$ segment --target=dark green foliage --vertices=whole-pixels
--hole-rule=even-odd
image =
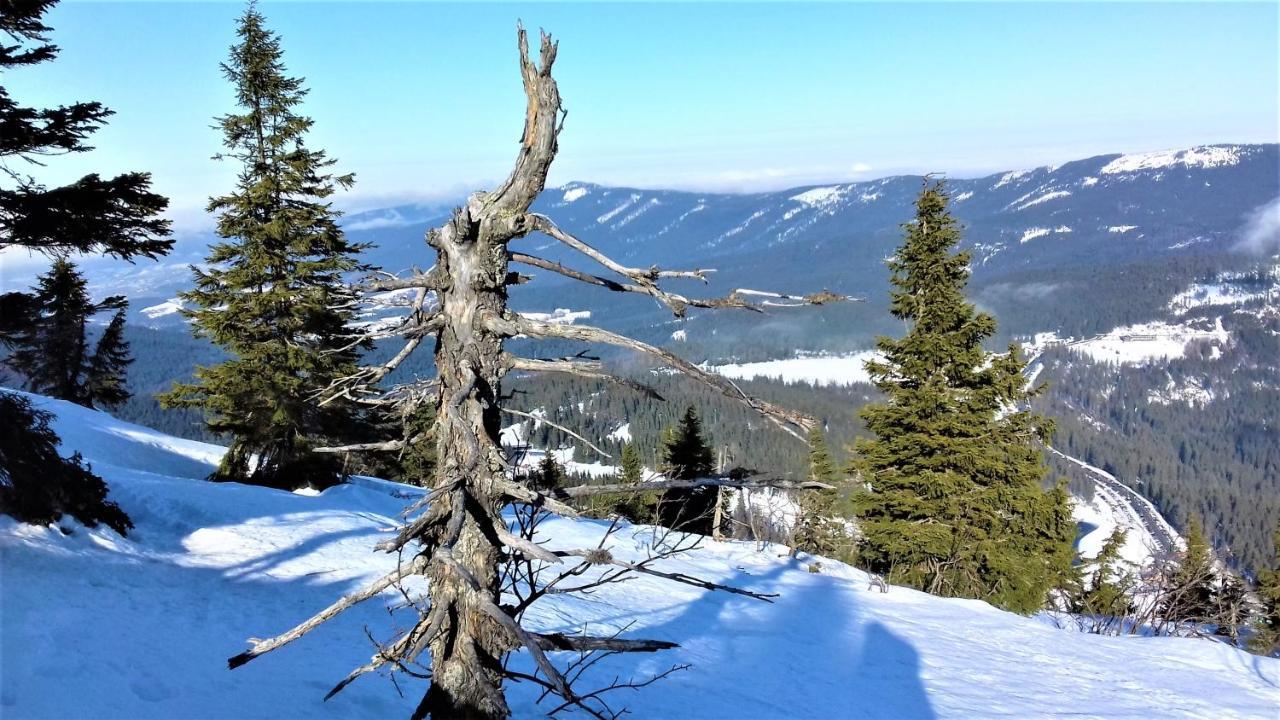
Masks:
[[[348,439],[354,442],[377,442],[410,439],[408,446],[397,452],[375,451],[351,453],[346,460],[346,471],[350,474],[363,474],[426,487],[431,484],[436,463],[436,444],[433,432],[436,408],[428,403],[405,409],[396,408],[386,412],[370,412],[364,422],[356,423]]]
[[[708,440],[704,438],[700,419],[695,408],[689,405],[676,428],[671,428],[664,440],[662,450],[663,470],[670,479],[689,480],[710,476],[714,470],[714,456]],[[688,489],[669,490],[664,493],[657,510],[658,522],[665,526],[695,533],[711,534],[718,494],[716,487],[703,487]]]
[[[122,307],[115,314],[99,339],[88,367],[86,380],[88,395],[94,404],[109,407],[115,407],[129,399],[132,394],[126,389],[125,380],[128,366],[134,361],[129,352],[129,345],[124,338],[125,318],[126,311]]]
[[[526,483],[533,489],[545,492],[565,486],[565,475],[563,469],[552,454],[548,452],[539,463],[538,468],[529,474]]]
[[[848,552],[852,540],[838,511],[839,496],[837,489],[823,490],[799,491],[799,510],[791,542],[793,555],[798,551],[838,558]],[[815,426],[808,434],[810,452],[809,479],[835,486],[839,480],[835,465],[821,428]]]
[[[169,222],[158,217],[168,204],[165,198],[150,192],[150,176],[145,173],[127,173],[106,180],[93,173],[65,186],[49,188],[15,170],[24,163],[14,163],[3,174],[12,184],[0,187],[0,249],[14,245],[45,253],[98,252],[124,258],[139,256],[155,258],[170,251]],[[12,158],[40,166],[39,157],[90,151],[86,141],[113,112],[96,102],[79,102],[54,108],[33,108],[18,104],[0,84],[0,163]],[[6,2],[0,12],[0,30],[13,45],[0,43],[0,75],[55,59],[58,49],[47,41],[51,29],[40,20],[57,0],[34,0],[27,2]]]
[[[306,95],[301,79],[286,76],[279,39],[265,27],[263,18],[252,5],[239,20],[238,40],[222,70],[233,85],[241,112],[219,117],[226,152],[219,157],[239,163],[238,183],[233,193],[211,199],[208,210],[218,213],[217,233],[225,240],[211,247],[207,270],[194,269],[197,286],[182,297],[198,309],[188,312],[196,332],[224,348],[231,357],[217,366],[197,368],[196,383],[179,385],[161,400],[170,406],[203,408],[211,431],[230,436],[231,444],[214,478],[286,488],[329,485],[341,479],[336,459],[309,452],[318,441],[346,436],[356,419],[351,407],[339,401],[321,407],[315,396],[337,377],[355,372],[356,350],[342,337],[351,313],[342,283],[342,274],[361,268],[354,256],[363,248],[346,240],[328,198],[353,182],[352,176],[328,173],[335,162],[303,142],[313,122],[295,111]]]
[[[1094,624],[1100,631],[1109,628],[1120,630],[1111,619],[1123,619],[1133,611],[1132,593],[1137,578],[1122,563],[1119,554],[1126,540],[1126,530],[1117,527],[1103,545],[1097,557],[1078,567],[1074,587],[1069,589],[1069,608],[1071,612],[1099,618]],[[1086,580],[1080,577],[1084,571],[1091,571],[1091,577]]]
[[[106,499],[108,490],[103,480],[84,465],[78,453],[69,458],[62,458],[58,453],[58,438],[49,425],[51,415],[33,407],[25,397],[0,390],[0,511],[25,522],[43,524],[55,522],[67,513],[89,527],[102,523],[123,535],[134,526],[119,505]]]
[[[127,343],[123,340],[124,320],[124,298],[114,296],[99,304],[92,303],[87,293],[85,281],[73,264],[64,258],[57,258],[48,273],[41,277],[30,304],[34,311],[13,338],[12,366],[25,376],[27,387],[35,392],[90,407],[116,405],[129,397],[125,384],[125,374],[130,360]],[[104,309],[118,309],[93,352],[89,353],[85,326],[91,316]]]
[[[981,345],[997,331],[994,317],[977,311],[965,298],[969,254],[953,252],[961,234],[947,207],[947,197],[940,183],[927,184],[917,200],[915,220],[905,226],[906,239],[889,265],[892,272],[891,314],[909,324],[907,334],[899,340],[883,337],[876,343],[885,360],[868,364],[873,380],[890,400],[865,406],[860,415],[876,438],[858,442],[855,469],[869,487],[855,497],[863,540],[860,555],[867,568],[894,581],[943,595],[980,598],[1006,609],[1029,614],[1043,606],[1048,590],[1063,581],[1069,572],[1074,525],[1063,488],[1047,492],[1040,487],[1046,473],[1038,443],[1051,431],[1047,420],[1019,408],[1029,398],[1016,345],[1003,355],[988,354]]]
[[[1160,615],[1167,620],[1176,623],[1196,623],[1213,622],[1215,614],[1214,594],[1217,578],[1212,551],[1205,536],[1200,519],[1194,515],[1189,518],[1185,532],[1186,548],[1179,559],[1176,570],[1169,580],[1169,585],[1162,600]]]
[[[1280,563],[1273,568],[1258,573],[1257,594],[1262,606],[1253,626],[1254,633],[1250,641],[1250,649],[1262,655],[1280,655]],[[1280,559],[1280,527],[1274,534],[1275,556]]]
[[[621,470],[618,478],[619,482],[633,485],[642,481],[644,468],[642,459],[635,443],[626,443],[621,452]]]

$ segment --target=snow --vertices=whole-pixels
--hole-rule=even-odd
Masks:
[[[571,203],[585,196],[589,193],[589,189],[585,187],[573,187],[564,192],[562,200],[563,203]]]
[[[380,718],[409,716],[424,690],[422,680],[401,677],[402,696],[382,675],[365,676],[325,703],[322,694],[374,652],[364,631],[384,641],[411,618],[394,591],[355,607],[300,640],[233,672],[226,669],[226,658],[244,649],[246,639],[279,633],[395,566],[396,556],[372,551],[420,489],[367,478],[310,496],[229,483],[203,482],[221,448],[173,439],[70,404],[41,399],[38,404],[56,413],[65,452],[82,451],[138,526],[128,539],[64,522],[72,534],[0,520],[4,672],[0,677],[0,713],[11,718]],[[659,564],[661,569],[779,595],[772,604],[641,576],[582,597],[554,596],[526,616],[534,629],[607,633],[677,641],[680,648],[658,654],[609,658],[588,671],[583,686],[660,672],[675,663],[691,666],[654,686],[611,698],[640,718],[748,718],[1149,717],[1153,703],[1166,718],[1273,718],[1280,661],[1251,656],[1217,642],[1179,638],[1102,637],[1051,628],[1044,620],[1015,616],[978,601],[935,598],[903,587],[870,592],[865,573],[824,558],[821,573],[806,572],[811,558],[789,559],[783,547],[708,541],[690,554]],[[608,523],[552,519],[542,527],[552,549],[593,547]],[[654,536],[647,526],[624,526],[610,545],[615,556],[638,561]],[[507,687],[514,718],[542,717],[550,708],[528,682]],[[512,659],[513,667],[530,672],[533,665],[523,652]]]
[[[622,443],[627,443],[632,441],[632,437],[630,429],[630,423],[624,423],[607,435],[607,439]]]
[[[680,329],[672,332],[670,337],[673,341],[682,342],[687,341],[687,331],[684,329]]]
[[[1270,282],[1264,287],[1258,287],[1256,283],[1245,287],[1234,281],[1234,277],[1221,277],[1215,282],[1193,284],[1173,296],[1168,306],[1175,314],[1182,315],[1195,308],[1210,306],[1225,306],[1240,305],[1273,297],[1280,291],[1280,266],[1275,266],[1270,272]]]
[[[833,356],[803,357],[747,363],[715,366],[710,369],[729,378],[748,380],[760,377],[774,379],[789,383],[807,383],[818,386],[837,385],[847,385],[871,382],[865,367],[865,362],[878,356],[875,351],[862,351],[851,355]]]
[[[1212,168],[1236,165],[1240,162],[1244,148],[1236,146],[1203,146],[1182,150],[1170,150],[1138,154],[1123,155],[1111,161],[1099,171],[1103,174],[1116,174],[1168,168],[1179,166],[1190,168]]]
[[[607,223],[614,217],[625,211],[637,202],[642,196],[637,193],[632,193],[627,200],[620,205],[609,211],[597,217],[597,224],[603,224]]]
[[[1166,360],[1183,357],[1189,344],[1196,341],[1207,341],[1225,344],[1229,339],[1229,333],[1222,327],[1221,318],[1216,318],[1213,328],[1207,329],[1190,325],[1175,325],[1158,321],[1119,327],[1105,334],[1084,340],[1068,343],[1067,347],[1095,361],[1122,364],[1139,365],[1158,360]]]
[[[1081,184],[1082,187],[1091,187],[1095,185],[1099,182],[1099,178],[1090,176],[1082,179]]]
[[[1130,232],[1138,227],[1134,225],[1122,225],[1118,226],[1112,226],[1108,227],[1108,232],[1117,234]]]
[[[521,312],[520,315],[531,320],[535,320],[557,324],[573,324],[578,320],[589,319],[591,316],[591,311],[575,311],[565,308],[556,308],[553,312],[549,313],[533,312]]]
[[[1021,237],[1019,242],[1024,243],[1037,238],[1047,236],[1052,231],[1048,228],[1034,227],[1026,230]]]
[[[1149,391],[1147,397],[1149,403],[1163,405],[1184,404],[1192,408],[1202,407],[1214,400],[1216,396],[1212,389],[1206,386],[1203,380],[1192,378],[1187,378],[1180,385],[1171,376],[1163,389]]]
[[[993,187],[993,189],[997,189],[1013,182],[1022,180],[1024,178],[1032,172],[1032,170],[1019,170],[1005,173]]]
[[[181,312],[184,308],[183,304],[179,298],[172,298],[159,304],[143,308],[139,312],[149,319],[156,319]]]
[[[961,202],[971,198],[975,194],[971,191],[966,191],[957,195],[953,198],[953,202]]]
[[[790,197],[791,200],[810,206],[823,206],[828,205],[840,199],[844,192],[841,186],[824,187],[814,188]]]
[[[1059,190],[1050,192],[1028,201],[1018,206],[1015,210],[1023,210],[1049,201],[1054,199],[1071,196],[1072,192],[1065,190]]]

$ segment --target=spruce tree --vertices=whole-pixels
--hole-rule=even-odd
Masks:
[[[665,473],[673,480],[690,480],[708,476],[714,471],[714,457],[708,440],[704,438],[700,419],[695,408],[689,405],[677,426],[664,436],[662,452]],[[718,492],[713,486],[699,488],[667,490],[658,506],[658,521],[665,526],[701,534],[711,534]]]
[[[85,279],[67,259],[59,257],[53,263],[49,271],[40,277],[34,293],[36,316],[18,336],[10,363],[26,377],[26,387],[34,392],[72,402],[88,405],[85,376],[89,363],[85,333],[86,321],[96,310],[87,292]]]
[[[1213,621],[1215,613],[1214,593],[1218,575],[1214,566],[1214,557],[1199,517],[1193,514],[1188,519],[1185,534],[1186,548],[1179,559],[1177,567],[1163,595],[1161,614],[1166,620],[1178,623],[1200,623]]]
[[[860,415],[874,437],[858,442],[854,469],[868,488],[855,497],[863,539],[859,556],[867,568],[897,582],[941,595],[980,598],[1006,609],[1029,614],[1042,607],[1049,589],[1067,578],[1075,529],[1064,489],[1045,491],[1040,485],[1047,472],[1039,447],[1052,428],[1045,419],[1021,409],[1029,395],[1017,346],[1002,355],[989,354],[981,344],[996,333],[996,320],[978,311],[963,296],[969,275],[969,254],[956,251],[961,231],[948,210],[948,198],[941,182],[927,182],[916,202],[916,218],[905,226],[905,241],[891,260],[891,314],[909,326],[901,339],[880,338],[876,344],[884,359],[867,363],[873,381],[888,401],[866,405]]]
[[[99,252],[127,259],[138,256],[154,258],[167,253],[172,245],[168,221],[159,216],[167,206],[167,199],[150,191],[150,175],[134,171],[107,179],[91,173],[70,184],[51,188],[17,170],[21,167],[41,167],[48,156],[90,151],[87,140],[114,113],[97,102],[77,102],[53,108],[37,108],[20,105],[0,83],[0,163],[6,170],[0,173],[0,249],[16,246],[44,253]],[[41,19],[57,0],[30,0],[0,4],[0,32],[10,41],[0,43],[0,78],[56,59],[58,48],[48,42],[51,29]]]
[[[1101,635],[1111,628],[1120,629],[1117,623],[1133,612],[1132,593],[1136,581],[1133,573],[1124,566],[1120,554],[1127,538],[1127,530],[1117,527],[1107,539],[1096,557],[1080,565],[1078,569],[1082,574],[1085,570],[1092,570],[1091,578],[1076,580],[1069,607],[1072,612],[1093,618],[1093,626]]]
[[[86,379],[86,395],[92,405],[100,407],[115,407],[129,399],[131,395],[126,386],[126,375],[128,366],[133,362],[128,343],[124,338],[126,311],[123,307],[116,312],[96,344],[93,355],[89,362]]]
[[[1280,655],[1280,528],[1277,528],[1274,537],[1275,556],[1277,565],[1271,569],[1258,572],[1257,593],[1261,606],[1253,625],[1253,634],[1250,640],[1250,650],[1263,655]]]
[[[829,556],[838,555],[845,547],[847,537],[843,523],[836,519],[838,495],[836,489],[799,492],[797,500],[799,508],[792,534],[792,557],[799,551]],[[810,450],[809,479],[832,485],[838,481],[837,472],[826,439],[821,427],[816,426],[809,431],[808,439]]]
[[[621,468],[618,479],[622,483],[634,485],[642,481],[643,477],[643,466],[640,454],[633,442],[626,443],[621,452]]]
[[[181,297],[197,309],[188,312],[196,332],[223,347],[232,358],[217,366],[197,368],[197,383],[179,385],[161,400],[168,405],[203,408],[210,430],[230,436],[230,446],[213,478],[285,488],[329,485],[341,479],[337,460],[309,452],[318,439],[342,437],[355,416],[341,401],[321,406],[315,396],[335,378],[355,372],[356,351],[341,337],[350,314],[341,275],[360,268],[355,256],[364,246],[349,243],[337,223],[339,215],[328,200],[338,189],[351,187],[354,176],[332,174],[333,160],[304,144],[313,121],[297,112],[306,92],[301,79],[286,75],[279,38],[264,26],[264,18],[252,4],[238,21],[238,39],[221,69],[235,88],[239,111],[219,118],[226,150],[219,158],[238,163],[238,182],[232,193],[210,199],[208,210],[218,214],[217,233],[224,240],[211,248],[207,270],[194,269],[196,287]]]
[[[50,425],[51,415],[34,407],[28,399],[12,392],[0,390],[0,511],[24,522],[43,524],[56,522],[67,513],[91,528],[102,522],[123,536],[133,525],[125,512],[115,503],[107,500],[108,489],[102,478],[94,474],[77,453],[63,459],[58,450],[59,439]]]
[[[89,152],[87,140],[113,113],[99,102],[76,102],[51,108],[26,107],[11,96],[2,79],[55,59],[59,49],[48,41],[51,28],[41,20],[57,0],[0,3],[0,64],[0,189],[0,251],[15,246],[59,258],[69,253],[103,253],[125,259],[165,255],[171,248],[170,222],[159,217],[169,202],[150,190],[150,175],[134,171],[106,179],[91,173],[70,184],[50,188],[17,168],[41,168],[51,155]],[[0,490],[0,510],[31,522],[48,522],[67,511],[89,526],[100,520],[122,533],[130,526],[124,512],[106,500],[106,485],[75,458],[63,459],[57,452],[58,438],[48,423],[48,417],[17,396],[0,396],[0,477],[9,480]],[[36,325],[48,320],[36,298],[21,292],[0,295],[0,341],[20,355],[23,343],[41,337]],[[78,395],[71,372],[83,368],[83,323],[79,351],[74,358],[26,356],[22,361],[28,373],[41,376],[68,395]],[[74,345],[72,332],[57,339]],[[55,367],[45,370],[43,360]]]

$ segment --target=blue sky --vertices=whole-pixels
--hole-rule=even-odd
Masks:
[[[411,200],[453,199],[506,174],[515,151],[523,113],[514,42],[516,20],[552,31],[561,41],[556,73],[569,114],[552,180],[732,191],[759,190],[931,170],[969,176],[1110,152],[1150,150],[1215,142],[1277,141],[1277,4],[921,4],[495,4],[266,2],[261,8],[283,40],[289,70],[307,78],[311,93],[305,109],[317,121],[311,140],[357,174],[357,186],[341,203],[356,210]],[[95,153],[51,160],[39,176],[54,183],[88,171],[150,170],[182,227],[200,225],[204,198],[230,186],[232,169],[209,159],[220,143],[211,118],[232,109],[231,94],[217,68],[232,40],[239,3],[142,2],[117,4],[65,1],[47,17],[63,53],[56,62],[3,78],[19,101],[38,105],[97,98],[118,112],[109,126],[94,137]]]

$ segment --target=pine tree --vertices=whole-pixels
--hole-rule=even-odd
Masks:
[[[1079,566],[1079,573],[1090,569],[1092,573],[1088,580],[1076,579],[1076,587],[1070,599],[1070,611],[1094,618],[1093,626],[1097,632],[1104,634],[1109,629],[1120,629],[1118,623],[1133,612],[1132,596],[1135,580],[1133,573],[1123,566],[1120,553],[1127,539],[1127,530],[1117,527],[1104,543],[1097,556]]]
[[[538,468],[531,474],[528,484],[534,489],[544,492],[562,487],[565,481],[565,476],[562,468],[552,453],[548,452],[539,463]]]
[[[89,402],[95,406],[106,407],[115,407],[129,399],[131,395],[126,386],[126,375],[128,366],[133,362],[128,343],[123,337],[126,314],[126,309],[118,309],[97,343],[87,370],[86,391]]]
[[[679,424],[665,435],[662,453],[665,472],[671,479],[688,480],[709,476],[714,470],[714,457],[709,442],[703,435],[700,419],[695,408],[689,405]],[[668,490],[664,493],[658,508],[658,516],[660,524],[694,533],[711,534],[718,492],[716,487]]]
[[[943,595],[979,598],[1009,610],[1030,614],[1042,606],[1049,589],[1065,580],[1070,570],[1074,529],[1065,489],[1043,490],[1040,485],[1047,472],[1038,445],[1052,429],[1047,420],[1019,408],[1029,397],[1017,346],[1002,355],[989,354],[981,344],[996,333],[996,320],[965,301],[969,254],[955,251],[961,231],[947,210],[948,199],[941,182],[927,183],[916,202],[916,220],[905,225],[905,241],[889,264],[892,273],[891,314],[909,325],[902,339],[879,338],[877,346],[884,358],[867,364],[874,383],[889,401],[867,405],[860,415],[874,437],[858,442],[854,470],[869,487],[855,498],[863,539],[859,556],[869,570],[887,575],[891,580]]]
[[[1253,625],[1254,632],[1250,640],[1250,650],[1263,655],[1280,655],[1280,528],[1277,528],[1274,538],[1275,557],[1278,564],[1272,569],[1258,572],[1257,594],[1261,604],[1260,611]]]
[[[232,480],[277,487],[326,486],[341,479],[335,460],[309,452],[317,439],[340,437],[354,420],[350,408],[338,401],[321,407],[314,397],[335,378],[355,372],[356,351],[341,336],[351,315],[342,286],[342,274],[361,268],[355,257],[364,246],[349,243],[337,223],[339,215],[327,200],[339,189],[352,186],[353,176],[331,174],[332,160],[303,142],[313,122],[296,112],[306,93],[301,80],[286,75],[279,38],[264,26],[264,18],[252,4],[238,21],[238,41],[221,69],[235,88],[240,112],[220,117],[226,153],[218,157],[239,163],[239,180],[233,193],[211,199],[208,209],[218,214],[217,233],[224,241],[212,246],[207,270],[195,269],[196,287],[182,297],[197,309],[189,312],[197,333],[227,349],[232,358],[218,366],[198,368],[196,384],[179,385],[161,400],[168,405],[203,408],[210,430],[229,435],[232,443],[213,479]]]

